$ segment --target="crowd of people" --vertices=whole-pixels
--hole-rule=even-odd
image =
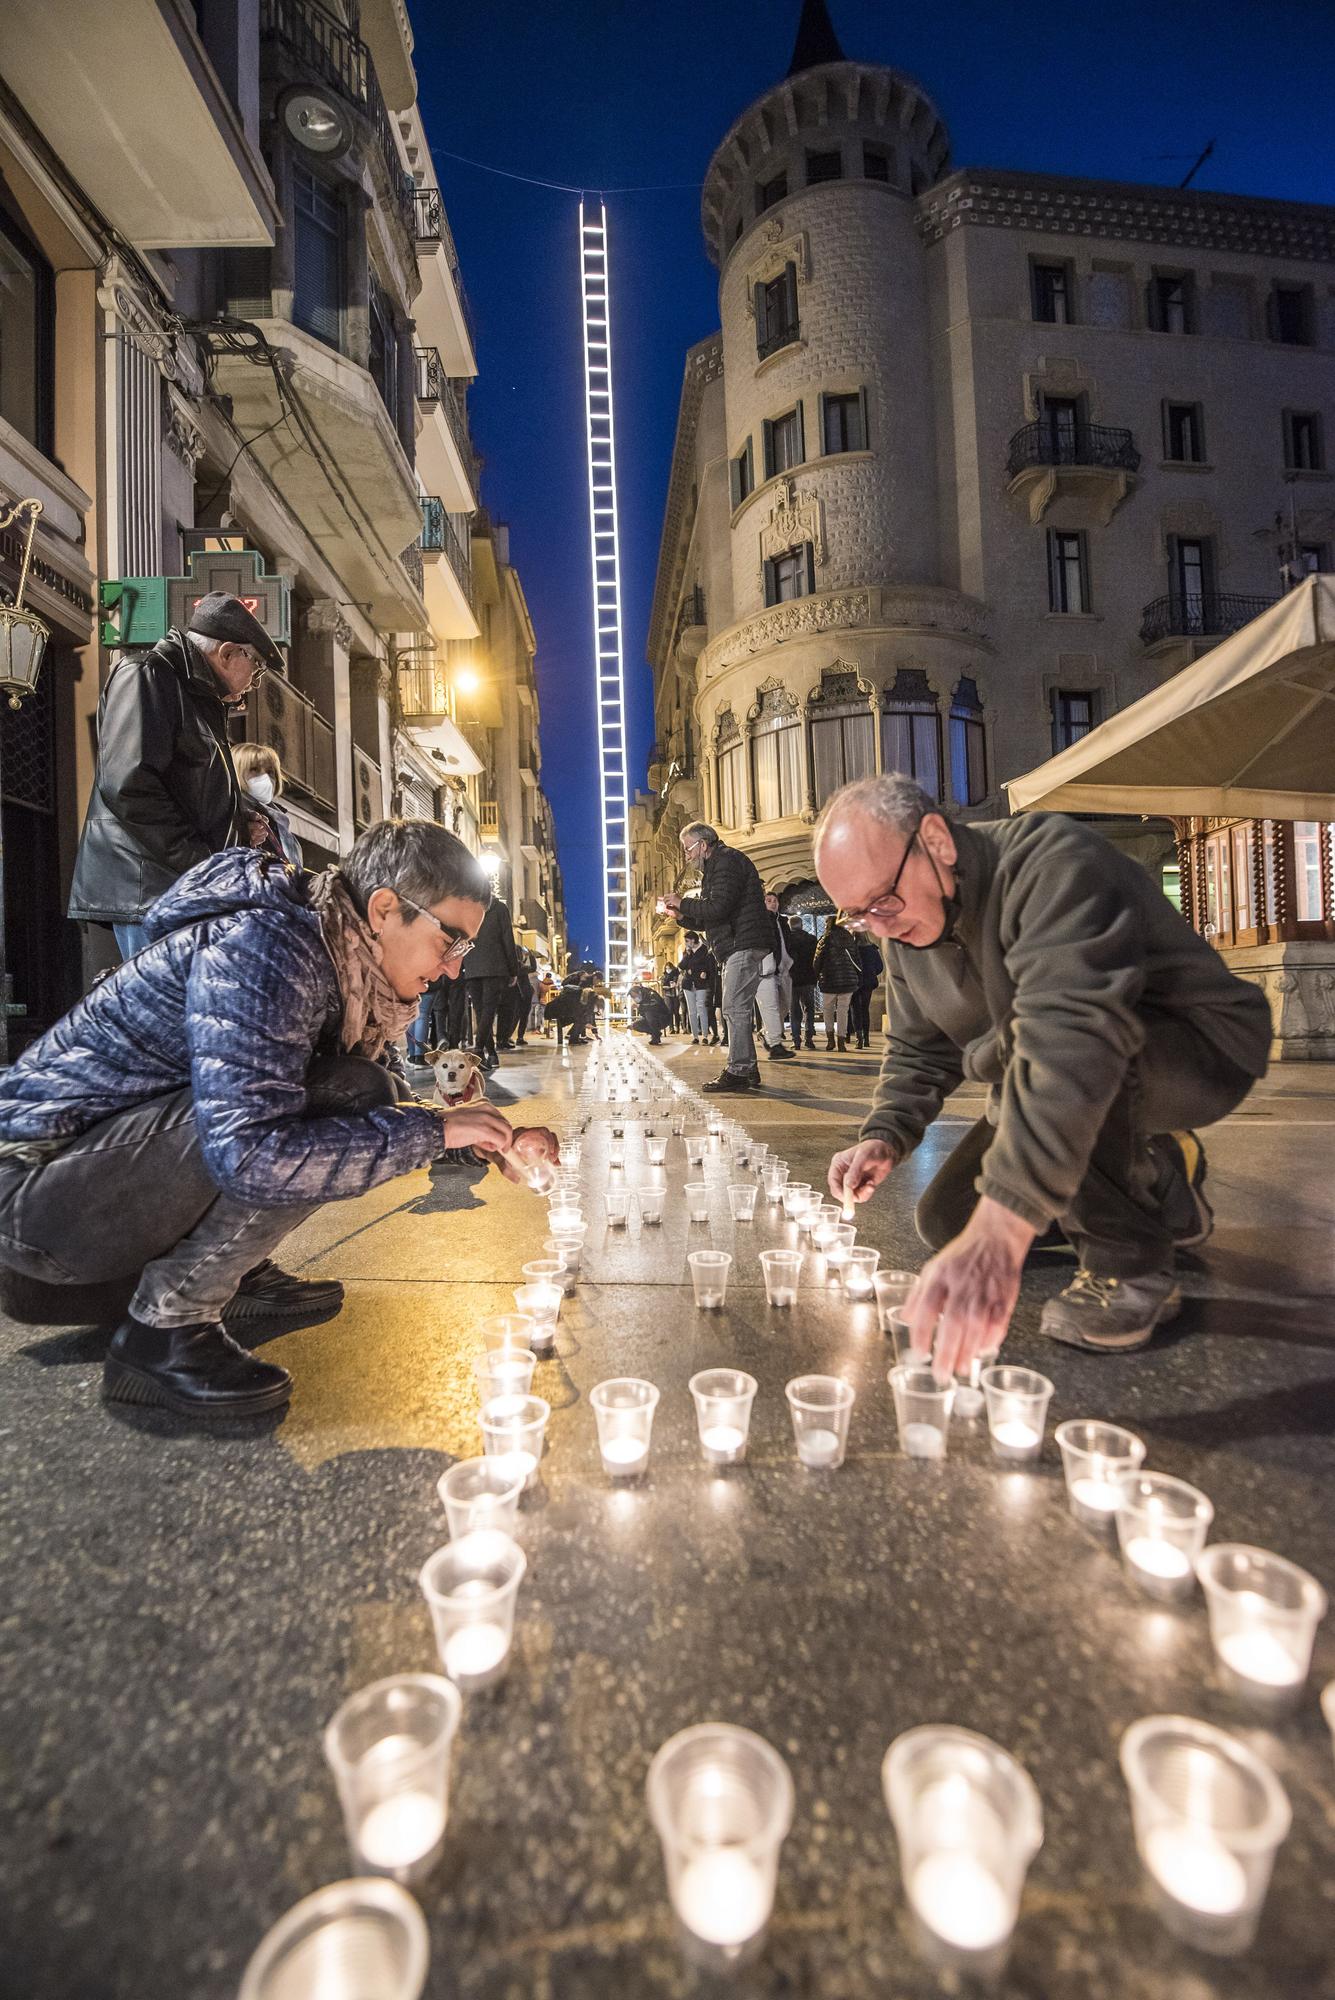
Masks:
[[[596,1036],[604,990],[594,967],[571,967],[558,990],[537,977],[480,862],[453,834],[430,822],[385,820],[365,830],[335,866],[308,873],[280,803],[281,771],[271,751],[229,743],[228,714],[277,659],[270,639],[238,599],[210,594],[157,648],[118,662],[103,693],[96,777],[75,871],[71,915],[113,932],[122,960],[0,1077],[0,1304],[33,1324],[119,1319],[104,1362],[106,1400],[198,1417],[263,1415],[287,1402],[291,1378],[235,1339],[234,1327],[337,1312],[343,1287],[284,1273],[271,1252],[315,1208],[429,1164],[475,1177],[492,1166],[514,1180],[558,1149],[546,1128],[516,1128],[486,1099],[453,1110],[419,1098],[397,1054],[471,1043],[485,1069],[550,1022],[559,1043]],[[815,870],[833,906],[818,939],[767,893],[751,860],[701,822],[680,835],[696,891],[662,899],[683,928],[682,955],[662,984],[633,990],[640,1030],[726,1045],[726,1065],[707,1092],[758,1089],[757,1032],[771,1062],[814,1047],[818,1001],[827,1050],[869,1046],[871,998],[884,977],[887,1046],[860,1136],[829,1162],[829,1190],[843,1203],[866,1201],[911,1153],[962,1080],[988,1085],[988,1110],[955,1146],[916,1206],[918,1232],[933,1252],[907,1308],[915,1346],[948,1375],[1005,1337],[1028,1249],[1055,1231],[1077,1254],[1075,1278],[1042,1312],[1043,1332],[1095,1352],[1137,1349],[1176,1308],[1175,1254],[1209,1235],[1203,1150],[1192,1127],[1227,1115],[1266,1069],[1271,1029],[1265,994],[1231,972],[1139,866],[1089,827],[1054,814],[960,824],[902,773],[847,785],[826,806],[815,831]]]

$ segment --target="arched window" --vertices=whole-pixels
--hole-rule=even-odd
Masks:
[[[875,723],[870,690],[853,670],[822,671],[820,686],[808,700],[815,802],[819,808],[843,785],[875,774]]]
[[[745,826],[747,819],[744,791],[743,747],[740,729],[730,708],[725,708],[718,714],[714,735],[716,802],[719,821],[724,827],[737,828]]]
[[[922,669],[901,668],[884,696],[881,719],[882,767],[887,772],[901,772],[913,777],[935,800],[943,797],[940,713],[937,699]]]
[[[950,759],[952,796],[957,805],[976,805],[986,797],[988,787],[984,722],[981,698],[974,678],[965,676],[960,679],[952,697],[950,715]]]
[[[749,713],[755,821],[764,822],[800,813],[803,803],[800,731],[796,700],[780,686],[767,686],[761,690],[758,702]]]

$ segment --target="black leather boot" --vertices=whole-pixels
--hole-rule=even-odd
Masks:
[[[103,1396],[107,1402],[168,1410],[183,1416],[199,1418],[260,1415],[282,1407],[290,1396],[293,1381],[285,1369],[256,1359],[227,1334],[218,1321],[173,1328],[154,1328],[130,1317],[114,1333],[104,1367]]]
[[[313,1319],[320,1315],[331,1317],[340,1310],[344,1297],[344,1286],[336,1280],[305,1280],[285,1272],[271,1260],[267,1259],[243,1278],[233,1299],[224,1310],[224,1321],[230,1325],[269,1322],[276,1318]]]

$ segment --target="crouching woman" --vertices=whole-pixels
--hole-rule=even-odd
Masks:
[[[555,1158],[556,1140],[540,1127],[518,1134],[485,1102],[449,1113],[413,1102],[395,1075],[393,1048],[435,977],[457,977],[490,896],[486,872],[457,838],[430,822],[384,821],[364,831],[339,867],[309,875],[267,854],[227,849],[186,872],[146,915],[147,945],[93,990],[0,1077],[0,1265],[58,1303],[51,1320],[81,1317],[57,1308],[63,1287],[134,1286],[105,1363],[104,1394],[109,1401],[162,1407],[187,1416],[260,1415],[287,1402],[292,1378],[235,1342],[224,1323],[337,1309],[342,1287],[298,1282],[269,1261],[280,1240],[324,1202],[356,1197],[390,1178],[441,1159],[476,1166],[509,1150]]]

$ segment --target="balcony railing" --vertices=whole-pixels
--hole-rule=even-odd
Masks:
[[[421,542],[415,542],[402,552],[400,559],[402,565],[420,597],[424,587],[424,569]]]
[[[475,454],[468,428],[462,397],[463,386],[447,375],[438,350],[434,348],[415,348],[416,372],[416,395],[419,402],[435,404],[441,408],[475,493],[477,489]]]
[[[437,187],[423,187],[414,189],[415,236],[418,244],[437,242],[441,244],[454,283],[471,341],[475,344],[475,330],[471,306],[463,282],[457,248],[449,226],[441,193]]]
[[[1211,592],[1197,595],[1166,595],[1153,600],[1144,607],[1140,631],[1141,643],[1147,647],[1169,637],[1200,637],[1221,638],[1236,631],[1278,601],[1273,596]]]
[[[1140,459],[1130,429],[1086,424],[1077,425],[1073,430],[1041,419],[1023,426],[1011,439],[1007,459],[1007,477],[1012,480],[1027,468],[1066,466],[1086,468],[1101,467],[1133,473],[1139,469]]]
[[[549,937],[549,920],[547,911],[541,903],[531,898],[524,897],[521,904],[521,913],[524,926],[532,930],[545,939]]]
[[[800,326],[798,320],[792,320],[774,328],[757,339],[757,355],[759,360],[763,360],[785,347],[798,341],[800,337]]]
[[[485,837],[497,838],[499,834],[499,806],[496,800],[482,800],[479,805],[478,825],[480,833]]]
[[[423,520],[422,549],[425,554],[445,554],[472,610],[474,603],[471,551],[465,538],[459,532],[441,500],[434,496],[422,496],[421,503]]]
[[[446,676],[441,666],[430,662],[420,662],[410,666],[404,665],[399,668],[400,700],[404,714],[410,716],[452,717]]]
[[[411,242],[415,236],[414,183],[402,165],[391,122],[368,49],[359,38],[315,0],[260,0],[260,37],[280,42],[302,65],[323,79],[366,116],[374,127],[400,219]]]

